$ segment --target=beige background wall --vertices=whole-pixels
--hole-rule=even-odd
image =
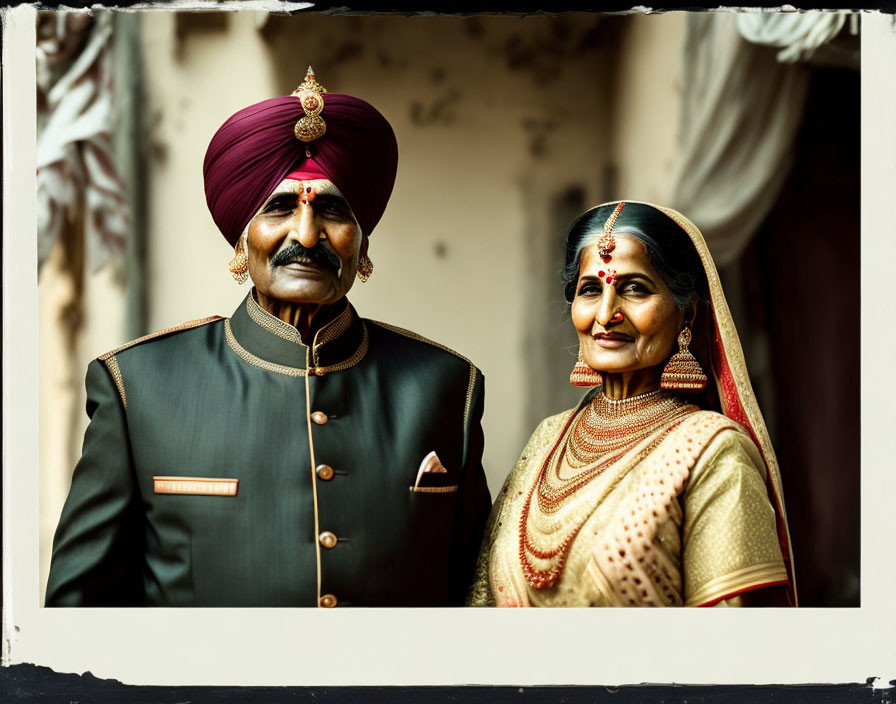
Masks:
[[[291,91],[310,62],[326,88],[367,98],[391,121],[401,150],[398,177],[390,204],[370,243],[376,273],[366,285],[356,284],[349,296],[361,315],[415,330],[466,355],[486,374],[485,469],[494,495],[538,420],[574,404],[579,394],[566,382],[576,350],[558,279],[565,226],[583,209],[615,197],[663,202],[669,198],[678,127],[683,15],[441,18],[300,16],[288,18],[248,12],[220,14],[151,12],[142,16],[148,134],[148,329],[154,330],[215,313],[229,315],[248,290],[233,283],[226,268],[232,252],[215,228],[204,202],[201,164],[210,137],[227,116],[250,103]],[[51,540],[87,421],[84,411],[83,376],[88,360],[126,340],[124,290],[112,267],[86,279],[86,319],[74,353],[65,351],[58,316],[72,289],[53,261],[41,278],[41,584],[45,584]]]
[[[617,56],[618,88],[613,97],[613,115],[608,146],[612,162],[618,167],[618,180],[614,189],[616,196],[661,204],[670,203],[679,137],[683,83],[683,54],[686,13],[670,13],[665,15],[634,16],[621,34],[620,47]]]

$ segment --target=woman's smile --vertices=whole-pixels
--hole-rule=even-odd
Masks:
[[[626,334],[618,332],[601,332],[593,336],[598,346],[609,349],[621,347],[634,341],[634,338]]]

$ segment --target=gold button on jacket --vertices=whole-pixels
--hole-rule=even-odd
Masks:
[[[334,472],[333,468],[325,464],[320,464],[316,470],[317,476],[321,479],[325,481],[329,481],[334,476]]]

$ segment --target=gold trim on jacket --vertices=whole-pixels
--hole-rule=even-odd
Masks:
[[[412,331],[379,321],[372,320],[368,321],[393,332],[400,334],[412,339],[426,343],[450,353],[454,355],[467,363],[470,368],[470,372],[464,412],[464,429],[466,430],[475,385],[476,371],[476,367],[469,359],[457,352],[439,343],[424,337]]]
[[[106,366],[113,379],[122,401],[123,407],[127,409],[127,404],[124,380],[116,356],[119,353],[139,344],[175,333],[208,324],[223,319],[219,314],[203,318],[191,320],[178,325],[157,331],[128,342],[96,358]]]

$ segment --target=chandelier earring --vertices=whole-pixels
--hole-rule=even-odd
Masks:
[[[372,274],[374,267],[373,263],[366,254],[362,254],[359,259],[358,266],[357,276],[362,283],[366,283]]]
[[[229,269],[235,281],[239,284],[245,283],[248,278],[248,259],[246,254],[244,238],[240,237],[235,247],[235,254],[229,264]]]
[[[698,361],[690,351],[688,347],[692,339],[692,334],[689,326],[685,325],[680,332],[678,338],[679,351],[670,358],[662,372],[660,384],[662,389],[683,391],[695,393],[704,389],[707,384],[707,378]]]
[[[603,381],[601,374],[587,365],[584,361],[580,345],[577,360],[570,375],[570,383],[575,386],[584,387],[591,387],[601,385]]]

